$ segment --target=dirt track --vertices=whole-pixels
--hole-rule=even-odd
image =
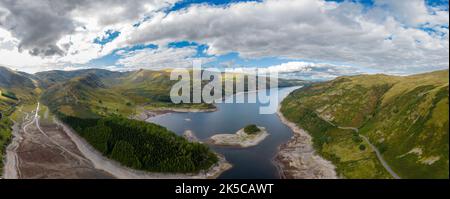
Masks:
[[[25,114],[24,120],[20,124],[16,123],[14,130],[14,138],[12,143],[8,146],[6,164],[4,174],[4,178],[19,178],[28,179],[45,178],[56,179],[67,178],[71,179],[82,178],[114,178],[110,174],[101,170],[95,169],[91,161],[85,158],[80,152],[76,146],[62,129],[57,125],[49,120],[41,121],[38,114],[39,110],[39,103],[36,110],[31,113]]]

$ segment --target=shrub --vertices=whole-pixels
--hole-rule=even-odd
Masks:
[[[248,134],[255,134],[261,131],[256,125],[252,124],[253,125],[248,125],[248,126],[244,128],[244,132]]]
[[[18,100],[17,96],[15,95],[16,94],[8,91],[4,91],[6,92],[0,92],[2,96],[15,100]]]
[[[364,145],[360,145],[359,148],[362,152],[363,151],[366,149],[366,146]]]

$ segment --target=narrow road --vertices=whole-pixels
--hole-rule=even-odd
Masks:
[[[357,133],[359,137],[360,137],[366,142],[367,142],[372,150],[375,151],[376,155],[378,159],[382,165],[390,174],[394,179],[401,179],[401,177],[393,171],[391,167],[389,165],[384,159],[381,153],[375,145],[373,145],[367,137],[359,133],[359,129],[354,127],[343,127],[339,126],[324,118],[319,115],[321,114],[316,113],[317,116],[331,125],[343,130],[351,130]]]
[[[388,164],[384,159],[381,153],[370,141],[366,136],[359,134],[359,130],[358,128],[350,127],[344,127],[336,126],[337,128],[345,130],[352,130],[356,132],[364,141],[368,143],[372,150],[375,151],[376,155],[380,162],[383,166],[391,175],[394,179],[401,179],[399,175],[394,172]]]

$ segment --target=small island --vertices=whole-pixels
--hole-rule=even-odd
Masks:
[[[269,135],[265,128],[263,127],[259,127],[255,125],[248,125],[248,126],[240,130],[234,134],[219,134],[215,135],[210,138],[208,143],[219,146],[232,146],[236,147],[245,148],[252,147],[257,145],[265,139]]]

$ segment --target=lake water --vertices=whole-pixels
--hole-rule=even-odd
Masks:
[[[270,135],[265,140],[255,147],[247,148],[240,148],[222,147],[210,146],[215,151],[224,155],[229,162],[233,164],[233,168],[223,173],[219,178],[224,179],[276,179],[280,177],[272,161],[280,145],[285,143],[292,137],[293,133],[290,128],[284,125],[276,114],[259,114],[260,106],[264,106],[264,104],[258,103],[236,103],[226,104],[222,103],[217,105],[218,111],[206,113],[174,113],[162,115],[149,119],[148,121],[164,126],[178,134],[181,135],[187,130],[191,130],[199,139],[203,141],[216,134],[228,133],[233,134],[240,129],[250,124],[255,124],[259,126],[266,127]],[[274,89],[278,92],[279,103],[291,92],[300,87]],[[245,95],[245,97],[256,95],[256,92],[242,93],[236,95]],[[270,100],[274,100],[277,96],[273,96]]]

